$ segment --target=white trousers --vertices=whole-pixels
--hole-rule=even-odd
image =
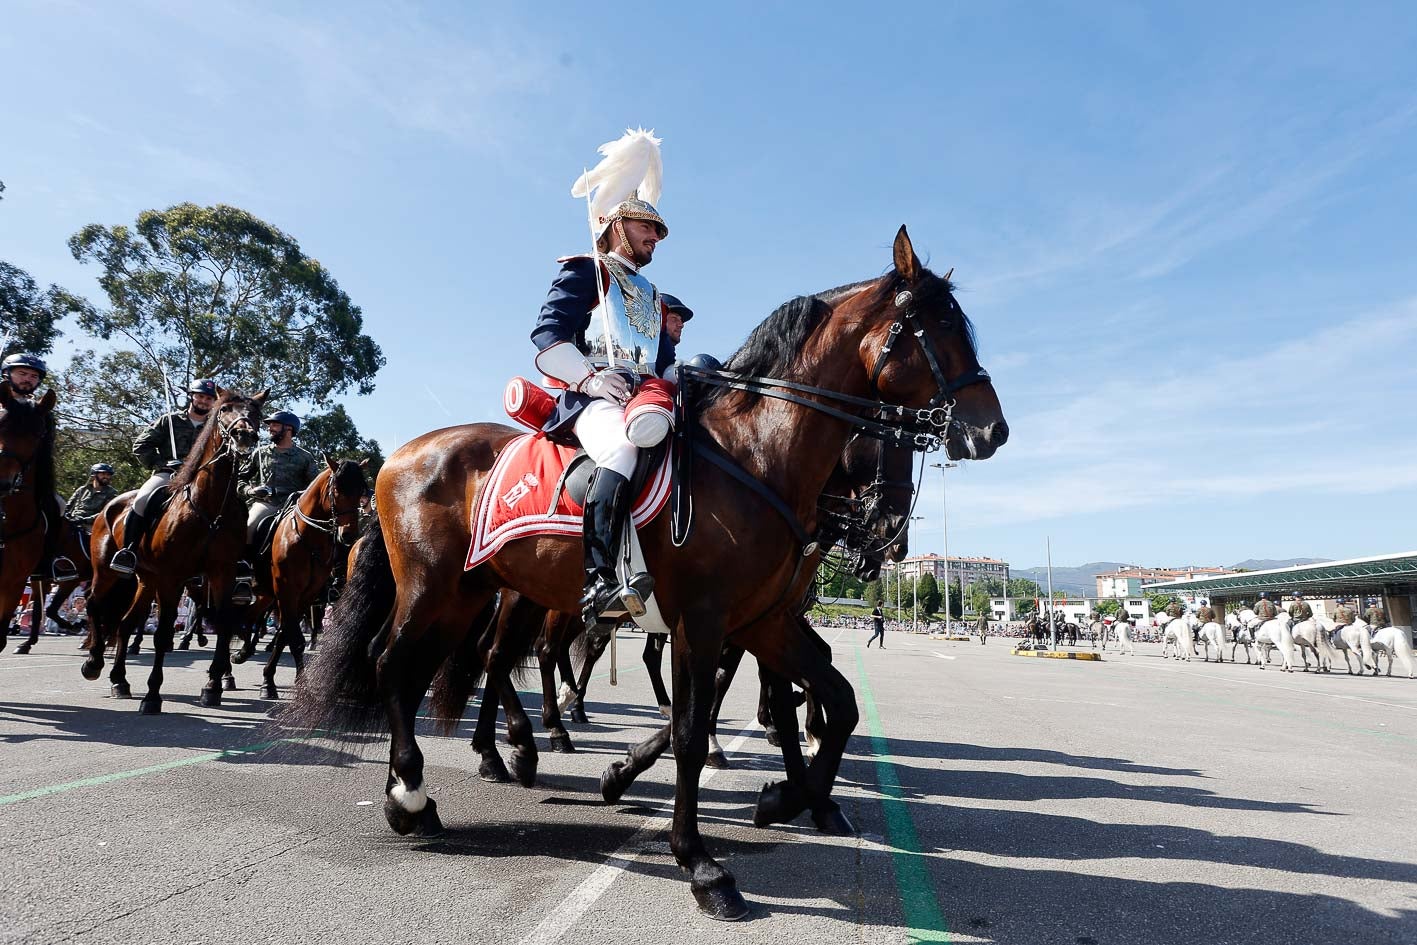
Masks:
[[[638,449],[626,437],[624,410],[622,406],[598,398],[591,401],[578,415],[574,427],[576,437],[597,466],[612,469],[628,479],[633,475],[638,456]]]

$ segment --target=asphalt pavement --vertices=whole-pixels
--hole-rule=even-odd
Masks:
[[[218,709],[196,705],[210,651],[172,654],[162,716],[139,717],[135,701],[109,698],[107,683],[82,680],[75,638],[43,637],[32,655],[0,654],[0,943],[214,943],[805,943],[937,941],[1106,945],[1117,943],[1417,942],[1417,681],[1165,661],[1154,644],[1097,663],[1015,657],[1000,639],[983,646],[888,632],[886,651],[861,649],[868,632],[827,630],[837,664],[856,687],[862,714],[836,792],[859,837],[821,837],[806,816],[791,826],[755,829],[750,820],[759,787],[780,777],[780,758],[755,725],[751,660],[723,712],[719,735],[735,766],[704,780],[700,820],[709,849],[733,871],[753,910],[745,923],[722,925],[699,914],[666,844],[674,768],[666,757],[615,806],[600,801],[599,772],[661,723],[639,657],[640,635],[621,634],[618,687],[610,687],[604,663],[589,695],[590,725],[569,725],[578,753],[552,755],[538,726],[541,777],[533,788],[479,781],[468,718],[451,738],[421,733],[429,787],[447,831],[431,841],[395,837],[381,815],[387,738],[296,742],[268,720],[255,663],[236,668],[238,686]],[[134,691],[141,694],[149,659],[129,663]],[[293,673],[287,664],[277,677],[286,698]],[[523,694],[535,719],[539,696]]]

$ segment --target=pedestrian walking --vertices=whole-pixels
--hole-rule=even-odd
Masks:
[[[869,649],[871,642],[879,639],[879,648],[884,650],[884,640],[885,626],[884,615],[879,604],[877,604],[872,611],[873,629],[873,635],[868,640],[866,645]]]

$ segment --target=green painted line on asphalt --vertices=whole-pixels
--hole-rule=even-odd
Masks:
[[[914,942],[950,942],[947,921],[941,910],[929,875],[928,860],[923,853],[892,758],[862,657],[861,647],[857,647],[855,653],[862,700],[865,711],[885,818],[887,840],[893,848],[892,859],[908,934]]]
[[[309,738],[324,737],[318,734],[299,738],[283,738],[238,748],[205,753],[141,768],[107,774],[34,789],[0,797],[0,807],[24,801],[66,792],[72,790],[100,785],[126,779],[143,776],[192,765],[259,752],[280,744],[303,741]]]

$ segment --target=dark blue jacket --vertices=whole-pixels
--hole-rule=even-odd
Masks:
[[[564,261],[553,283],[531,334],[531,339],[539,352],[564,341],[573,342],[583,353],[588,350],[584,334],[590,328],[592,310],[599,304],[599,292],[595,281],[597,264],[590,256],[575,256]],[[583,394],[561,390],[557,399],[557,407],[543,427],[543,432],[550,438],[559,442],[574,443],[572,429],[577,415],[591,399]],[[675,360],[676,346],[666,333],[661,330],[655,366],[656,374],[662,375]]]

